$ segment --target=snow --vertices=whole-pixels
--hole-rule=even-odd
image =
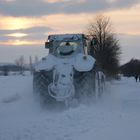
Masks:
[[[82,104],[75,108],[71,108],[66,110],[47,110],[46,108],[42,108],[34,99],[32,91],[32,77],[28,74],[25,76],[12,75],[10,76],[0,76],[0,140],[133,140],[139,140],[140,138],[140,83],[136,83],[133,78],[123,78],[119,81],[112,81],[110,84],[109,81],[106,85],[106,93],[99,99],[95,102],[91,103]]]
[[[65,65],[65,64],[69,64],[70,66],[75,68],[78,71],[90,71],[93,67],[95,63],[95,59],[89,55],[87,55],[85,56],[84,54],[80,53],[78,54],[77,55],[73,57],[63,58],[56,57],[53,55],[49,54],[45,59],[45,60],[39,62],[35,67],[36,71],[43,70],[48,70],[46,71],[52,70],[55,66],[60,67],[61,64],[60,72],[61,71],[64,69],[64,71],[68,71],[65,69],[67,69]]]
[[[64,58],[60,58],[50,54],[42,61],[35,66],[35,70],[37,71],[44,70],[48,71],[53,69],[53,83],[50,83],[48,87],[48,89],[49,95],[56,99],[58,101],[65,101],[69,98],[73,97],[75,94],[75,89],[73,85],[73,71],[74,69],[81,72],[87,71],[91,71],[95,63],[95,59],[92,56],[88,55],[85,56],[84,54],[80,53],[79,52],[76,56],[72,57]]]
[[[60,41],[65,40],[69,39],[67,40],[71,39],[76,40],[82,39],[83,35],[84,34],[57,34],[55,35],[51,35],[48,37],[49,41],[54,41],[55,40]]]
[[[95,63],[95,59],[91,56],[90,55],[86,55],[86,56],[80,53],[76,56],[76,58],[74,64],[74,68],[78,71],[82,71],[80,72],[85,71],[90,71],[93,67]]]
[[[48,70],[48,71],[53,69],[54,65],[55,67],[56,62],[54,62],[58,59],[54,59],[56,58],[52,55],[50,54],[44,59],[46,60],[40,61],[41,62],[36,65],[35,66],[36,71],[44,70]]]

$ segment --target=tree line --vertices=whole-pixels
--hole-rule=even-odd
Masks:
[[[130,61],[120,67],[120,70],[123,75],[129,77],[133,76],[134,77],[140,76],[140,60],[136,59],[131,59]]]
[[[20,56],[20,57],[16,59],[14,64],[1,64],[0,67],[0,75],[4,75],[5,76],[9,75],[10,72],[14,72],[18,73],[22,75],[24,75],[24,72],[27,70],[31,72],[32,75],[33,73],[35,63],[36,65],[39,61],[39,60],[37,56],[35,56],[33,60],[32,56],[29,56],[29,62],[26,62],[24,56]]]

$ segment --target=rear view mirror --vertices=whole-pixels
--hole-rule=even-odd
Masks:
[[[50,48],[50,42],[45,42],[45,48],[48,49]]]

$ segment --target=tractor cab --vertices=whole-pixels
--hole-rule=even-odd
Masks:
[[[63,35],[51,35],[48,37],[48,41],[45,44],[45,48],[48,48],[49,49],[49,53],[54,55],[58,57],[67,57],[75,55],[79,53],[84,53],[86,44],[84,37],[84,35],[80,34],[65,34]]]

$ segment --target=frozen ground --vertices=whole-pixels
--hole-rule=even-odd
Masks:
[[[0,76],[0,140],[139,140],[140,138],[140,83],[136,83],[133,78],[124,78],[120,81],[115,81],[107,85],[107,93],[100,99],[96,103],[84,105],[81,105],[76,108],[72,108],[64,111],[49,111],[40,107],[39,104],[34,101],[32,93],[32,77],[28,75],[29,76],[10,76],[6,77]]]

